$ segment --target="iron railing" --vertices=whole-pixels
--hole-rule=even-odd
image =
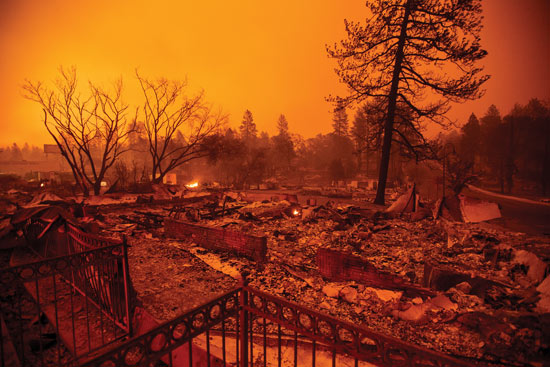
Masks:
[[[270,321],[277,329],[277,361],[281,360],[281,341],[282,327],[286,330],[286,335],[294,339],[292,365],[316,365],[316,349],[324,350],[324,358],[329,359],[332,366],[336,366],[337,356],[342,356],[345,365],[359,366],[359,362],[366,362],[376,366],[468,366],[468,364],[439,352],[429,350],[339,319],[335,318],[286,300],[246,286],[242,290],[242,305],[244,317],[249,319],[250,340],[253,337],[254,326],[253,321],[257,321],[258,329],[263,331],[264,345],[259,357],[254,357],[253,349],[254,343],[243,340],[244,344],[250,346],[250,359],[244,362],[243,366],[248,366],[247,361],[256,361],[263,358],[263,365],[266,366],[266,349],[265,345],[267,322]],[[304,363],[305,356],[300,351],[298,347],[298,340],[310,342],[311,355],[308,362]]]
[[[2,333],[0,333],[0,352],[1,366],[22,365],[36,366],[43,365],[77,365],[79,360],[92,356],[105,346],[131,335],[129,297],[126,274],[119,273],[119,264],[126,262],[126,244],[122,242],[118,244],[21,265],[0,270],[0,314],[2,321]],[[111,309],[106,308],[105,304],[110,305]]]
[[[83,251],[92,249],[116,244],[119,244],[123,241],[103,237],[96,235],[84,232],[79,229],[73,225],[66,223],[65,229],[67,236],[68,245],[68,249],[70,253],[77,253]]]
[[[441,353],[426,349],[320,313],[316,311],[243,285],[206,304],[188,312],[116,347],[109,352],[83,363],[82,367],[150,366],[161,360],[170,366],[306,366],[414,366],[419,367],[468,366],[469,364]]]
[[[131,306],[134,294],[129,275],[126,237],[121,240],[111,239],[88,233],[82,231],[68,222],[53,229],[52,223],[38,219],[30,219],[24,229],[30,249],[43,258],[50,258],[80,253],[94,249],[111,246],[118,246],[119,257],[115,261],[72,271],[69,277],[65,279],[79,293],[102,312],[105,316],[131,335]]]
[[[164,323],[144,334],[136,337],[102,355],[82,364],[82,367],[132,366],[149,366],[161,360],[171,366],[214,366],[239,365],[239,352],[241,348],[239,341],[235,336],[240,335],[239,300],[241,289],[235,289],[170,321]]]
[[[95,235],[86,233],[69,224],[65,227],[68,252],[71,254],[78,253],[97,248],[112,246],[118,246],[118,257],[115,261],[90,267],[73,273],[70,280],[76,290],[86,297],[110,319],[129,334],[132,334],[131,324],[134,293],[129,274],[127,247],[126,237],[121,241],[105,238]]]

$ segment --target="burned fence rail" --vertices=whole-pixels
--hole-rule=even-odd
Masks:
[[[162,361],[171,366],[212,366],[239,365],[239,345],[238,340],[230,344],[225,335],[232,330],[234,334],[239,332],[239,298],[241,292],[240,288],[231,291],[186,313],[160,325],[146,333],[132,339],[102,355],[83,363],[80,367],[133,366],[148,366],[158,361]],[[219,343],[215,343],[216,339],[213,334],[220,335]],[[218,327],[215,333],[210,334],[214,327]]]
[[[84,232],[69,222],[52,227],[55,221],[45,221],[40,219],[29,222],[25,228],[28,233],[28,237],[33,239],[29,244],[31,249],[42,257],[48,258],[76,254],[100,248],[113,247],[117,256],[109,261],[73,271],[67,281],[83,296],[90,302],[101,309],[105,316],[113,321],[129,333],[131,333],[131,316],[131,300],[134,294],[129,275],[126,241],[107,238]]]
[[[265,262],[267,253],[267,238],[264,236],[256,236],[243,233],[222,228],[216,228],[198,225],[176,220],[169,218],[165,218],[165,234],[170,237],[181,239],[191,239],[201,246],[211,249],[220,251],[231,252],[251,258],[259,262]]]
[[[419,367],[468,366],[469,364],[441,353],[429,350],[314,311],[283,299],[246,286],[242,286],[219,297],[118,346],[106,353],[84,363],[82,367],[133,366],[150,366],[161,360],[170,366],[285,366],[338,366],[414,366]]]
[[[281,359],[281,349],[282,329],[286,329],[286,334],[294,338],[294,365],[306,365],[304,353],[298,350],[298,340],[303,344],[309,340],[310,346],[308,350],[311,354],[307,361],[307,365],[316,365],[316,358],[322,366],[328,361],[333,366],[337,365],[336,360],[345,361],[344,365],[359,365],[359,362],[366,362],[371,365],[386,366],[469,366],[469,364],[441,353],[420,347],[321,313],[286,300],[246,286],[242,290],[243,309],[248,313],[244,324],[250,324],[248,331],[253,341],[254,326],[253,319],[264,334],[264,344],[269,321],[276,326],[278,342],[277,349],[278,358]],[[250,361],[255,361],[263,357],[253,356],[253,343],[248,343],[250,350]],[[264,361],[267,355],[264,345],[263,350]],[[316,350],[325,352],[319,356],[316,355]],[[256,353],[262,354],[262,349]]]
[[[67,223],[65,230],[67,237],[67,244],[69,253],[76,253],[101,247],[113,245],[117,245],[122,244],[123,241],[107,238],[84,232],[79,229],[73,225]]]
[[[124,251],[123,243],[21,265],[0,270],[0,312],[3,322],[1,337],[1,366],[8,365],[6,361],[17,361],[18,365],[38,366],[43,365],[76,365],[78,361],[98,353],[101,348],[130,335],[130,322],[128,293],[124,288],[124,283],[110,281],[116,277],[113,270],[122,259]],[[108,300],[110,307],[105,307],[105,300]],[[103,293],[98,298],[97,292]]]
[[[128,334],[132,333],[131,326],[134,292],[130,279],[126,241],[113,241],[97,237],[90,243],[90,238],[82,236],[77,240],[69,230],[67,237],[70,252],[74,254],[84,253],[104,248],[113,248],[113,257],[103,262],[94,263],[73,272],[67,280],[79,293],[100,309],[102,313],[121,328]],[[107,243],[115,243],[110,245]],[[91,250],[83,250],[88,248]],[[90,246],[97,245],[97,247]]]

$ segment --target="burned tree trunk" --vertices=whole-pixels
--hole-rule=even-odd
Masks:
[[[401,30],[399,38],[398,47],[394,64],[391,88],[388,101],[388,111],[384,129],[384,136],[382,150],[382,155],[380,164],[379,177],[376,197],[373,203],[383,205],[385,204],[385,191],[389,165],[393,130],[397,98],[398,84],[399,86],[401,67],[404,56],[403,48],[404,48],[412,0],[408,0],[405,8],[405,12],[401,26]]]

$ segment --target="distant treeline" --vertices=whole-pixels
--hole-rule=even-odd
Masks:
[[[308,138],[290,132],[289,124],[285,116],[281,114],[277,122],[277,133],[272,136],[258,131],[251,111],[246,110],[238,129],[225,128],[213,135],[208,141],[208,154],[200,159],[190,161],[174,169],[174,173],[189,180],[198,178],[215,181],[228,186],[243,187],[272,181],[277,183],[306,184],[316,181],[320,183],[355,178],[359,173],[376,179],[379,167],[381,131],[375,128],[383,116],[366,113],[366,107],[360,107],[357,111],[350,125],[345,108],[334,108],[333,132]],[[463,177],[454,177],[459,181],[469,175],[504,192],[510,192],[527,187],[544,195],[548,194],[550,187],[550,103],[535,98],[524,105],[518,104],[506,115],[502,116],[496,106],[492,105],[480,119],[473,112],[469,119],[460,129],[430,141],[427,146],[435,155],[426,155],[425,160],[431,161],[447,159],[447,180],[451,180],[454,174]],[[139,126],[130,135],[125,145],[127,150],[115,164],[108,177],[122,187],[150,180],[151,165],[146,128]],[[0,149],[0,161],[42,161],[46,159],[42,149],[25,143],[22,149],[15,143]],[[412,156],[396,141],[390,166],[390,179],[403,183],[412,171],[405,167],[418,161]],[[180,134],[172,139],[175,146],[185,146],[185,137]],[[460,161],[463,172],[453,172],[453,156]]]
[[[547,195],[550,190],[550,102],[532,98],[526,105],[516,104],[508,114],[502,116],[497,107],[493,105],[489,107],[486,113],[480,118],[473,114],[459,132],[454,132],[447,139],[453,146],[462,160],[471,164],[473,172],[478,175],[486,182],[493,182],[501,192],[512,192],[520,188],[515,186],[517,182],[521,182],[532,189],[536,189],[543,195]]]
[[[26,161],[42,161],[46,159],[46,156],[42,149],[34,145],[30,145],[26,142],[21,149],[16,142],[9,146],[0,147],[0,161],[11,161],[15,162]]]

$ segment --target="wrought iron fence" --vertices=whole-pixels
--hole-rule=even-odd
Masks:
[[[246,286],[242,286],[218,298],[121,345],[103,355],[84,363],[84,367],[151,366],[158,360],[170,366],[317,366],[415,366],[419,367],[468,366],[469,364],[441,353],[426,349],[335,318]]]
[[[79,229],[73,225],[66,223],[65,230],[67,235],[68,249],[70,253],[77,253],[83,251],[92,249],[112,245],[119,244],[123,241],[103,237],[96,235],[84,232]]]
[[[266,333],[270,325],[276,328],[277,343],[277,355],[275,359],[278,364],[281,359],[281,344],[282,334],[293,339],[292,355],[288,364],[293,366],[306,365],[316,366],[316,359],[321,358],[325,360],[321,365],[337,365],[338,358],[344,366],[357,366],[365,362],[369,365],[384,366],[468,366],[469,364],[435,351],[429,350],[339,319],[318,312],[286,300],[246,286],[242,290],[242,303],[243,312],[249,320],[250,340],[254,340],[253,334],[255,330],[254,320],[256,323],[256,329],[263,332],[263,351],[259,350],[259,355],[254,356],[254,343],[243,340],[250,350],[250,359],[242,365],[246,367],[249,360],[253,366],[259,359],[265,367],[270,359],[265,347]],[[306,355],[303,348],[298,348],[299,342],[309,344],[310,357]],[[317,356],[320,350],[321,356]]]
[[[70,279],[76,290],[91,300],[105,315],[128,333],[132,335],[131,324],[131,307],[134,294],[129,275],[127,245],[125,238],[121,241],[101,237],[83,232],[69,224],[65,227],[68,252],[72,254],[109,246],[119,246],[119,256],[116,261],[89,267],[73,273]]]
[[[0,270],[0,312],[2,331],[0,335],[0,352],[1,366],[22,365],[36,366],[43,365],[77,365],[80,360],[92,356],[105,346],[130,335],[130,308],[128,282],[126,246],[125,242],[95,249],[21,265]],[[125,264],[120,272],[120,264]]]
[[[239,365],[239,358],[241,346],[236,336],[241,334],[241,322],[239,318],[241,288],[231,291],[170,321],[164,323],[144,334],[134,338],[104,354],[82,364],[81,367],[149,366],[160,360],[171,366],[214,366]]]
[[[96,307],[108,318],[131,335],[131,306],[134,294],[129,275],[126,239],[120,240],[107,238],[84,232],[66,221],[63,225],[54,226],[55,221],[45,221],[40,218],[35,219],[31,218],[24,228],[27,240],[32,250],[43,258],[48,258],[80,253],[94,249],[116,245],[119,256],[116,261],[89,266],[83,269],[74,270],[66,280],[83,296]]]

